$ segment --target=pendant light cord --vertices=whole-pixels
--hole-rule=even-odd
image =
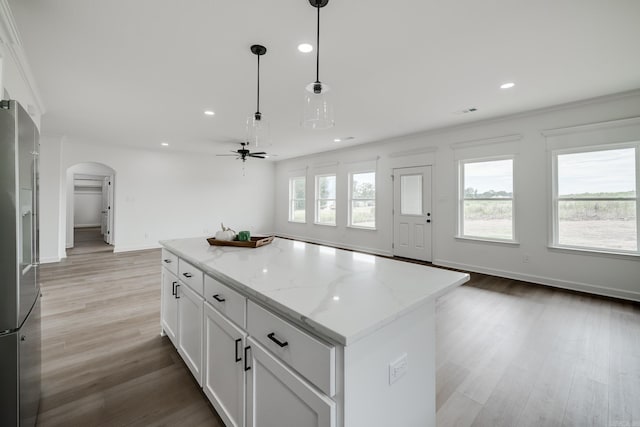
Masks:
[[[316,68],[316,83],[320,83],[319,78],[319,56],[320,26],[320,0],[317,0],[317,36],[316,57],[317,61]]]
[[[260,55],[257,55],[257,107],[256,114],[260,113],[259,105],[260,101]]]

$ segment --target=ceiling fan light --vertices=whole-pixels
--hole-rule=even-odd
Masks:
[[[303,128],[316,130],[332,128],[335,125],[334,110],[329,91],[329,87],[325,84],[321,84],[322,87],[319,93],[314,92],[315,83],[312,83],[306,87],[304,101],[302,123]]]

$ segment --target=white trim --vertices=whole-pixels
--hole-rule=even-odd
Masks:
[[[502,136],[480,139],[457,142],[449,144],[450,148],[454,150],[467,148],[481,146],[504,143],[515,142],[520,141],[523,137],[522,133]]]
[[[485,243],[498,244],[516,247],[520,245],[520,242],[515,240],[497,239],[486,238],[460,235],[455,235],[454,239],[463,241],[467,241],[481,243]]]
[[[44,114],[46,109],[37,87],[36,82],[26,57],[20,38],[16,23],[7,0],[0,0],[0,41],[5,45],[5,52],[11,56],[23,81],[37,108],[40,115]]]
[[[601,250],[585,247],[579,247],[558,245],[556,246],[552,245],[548,245],[547,248],[552,251],[554,251],[572,254],[581,255],[588,255],[624,259],[635,259],[640,258],[640,253],[632,252],[618,252],[605,250]]]
[[[393,158],[404,157],[408,157],[428,153],[433,153],[438,151],[438,147],[426,147],[422,148],[410,150],[395,152],[389,154],[388,157]]]
[[[301,236],[282,233],[276,233],[276,237],[282,237],[304,242],[309,242],[315,244],[327,246],[337,249],[343,249],[361,252],[366,254],[379,255],[384,256],[393,257],[392,251],[388,251],[367,247],[355,245],[351,245],[346,243],[339,243],[317,239],[311,238],[307,236]]]
[[[336,167],[340,164],[339,163],[338,161],[331,161],[327,162],[319,162],[311,165],[311,167],[315,169],[332,167]]]
[[[591,294],[599,295],[640,302],[640,292],[631,291],[594,285],[585,283],[554,279],[549,277],[519,273],[504,270],[488,268],[480,266],[460,263],[441,259],[437,259],[433,261],[433,265],[452,268],[467,271],[480,273],[517,280],[543,285],[564,289],[585,292]]]
[[[629,126],[640,125],[640,117],[632,117],[630,118],[594,123],[580,125],[569,127],[544,130],[540,133],[546,137],[564,135],[582,132],[596,131],[606,129],[624,127]]]
[[[57,263],[61,261],[62,260],[58,257],[46,257],[40,259],[40,264],[42,264]]]

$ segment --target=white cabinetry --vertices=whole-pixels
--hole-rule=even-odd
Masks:
[[[205,393],[227,426],[241,427],[245,425],[245,380],[244,361],[246,333],[227,319],[207,302],[204,307],[205,315],[204,338],[204,371],[203,388]]]
[[[203,326],[203,298],[188,287],[179,283],[177,286],[176,296],[178,300],[178,351],[200,386],[202,383],[202,358]]]
[[[308,427],[334,427],[336,423],[336,406],[335,402],[316,390],[292,370],[268,352],[256,341],[249,337],[247,341],[250,349],[250,363],[247,378],[247,427],[272,427],[285,426]]]
[[[162,329],[176,347],[177,345],[178,304],[178,301],[175,297],[176,287],[178,283],[178,278],[167,269],[163,267],[162,272],[162,284],[161,323]]]

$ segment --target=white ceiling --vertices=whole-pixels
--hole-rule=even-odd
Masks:
[[[331,0],[321,13],[321,80],[333,88],[337,127],[324,131],[303,130],[299,125],[304,86],[315,79],[315,54],[300,54],[295,47],[302,42],[315,43],[315,11],[306,0],[194,0],[186,1],[164,0],[9,0],[21,38],[47,110],[43,118],[42,133],[98,143],[126,145],[160,149],[160,141],[169,141],[170,149],[224,153],[245,136],[245,118],[255,110],[256,62],[248,47],[255,43],[264,44],[269,50],[262,60],[261,110],[271,123],[272,147],[268,150],[284,158],[356,144],[640,88],[640,1],[625,0],[455,1],[396,0],[392,1]],[[515,88],[505,91],[497,87],[508,80],[517,83]],[[355,136],[350,143],[333,143],[333,137]],[[471,106],[479,109],[474,114],[455,113]],[[215,117],[204,117],[203,109],[215,109]]]

